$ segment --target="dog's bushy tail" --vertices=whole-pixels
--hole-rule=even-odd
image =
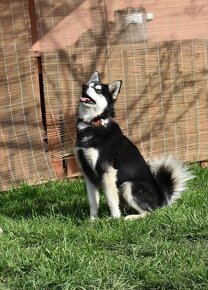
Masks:
[[[163,157],[149,162],[149,165],[152,173],[164,195],[165,199],[166,197],[166,202],[164,199],[164,204],[171,204],[180,197],[182,191],[185,190],[186,186],[188,180],[192,179],[194,177],[191,173],[187,166],[172,156],[165,156]]]

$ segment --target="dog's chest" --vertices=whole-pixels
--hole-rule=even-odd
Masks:
[[[85,162],[86,162],[94,171],[99,157],[99,151],[97,149],[93,148],[81,148],[77,147],[76,149],[77,153],[78,154],[76,154],[82,167],[82,163]],[[82,157],[81,159],[80,157],[80,152]]]

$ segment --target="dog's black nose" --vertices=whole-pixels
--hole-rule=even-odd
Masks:
[[[84,83],[82,87],[83,91],[86,91],[88,87],[89,86],[85,84]]]

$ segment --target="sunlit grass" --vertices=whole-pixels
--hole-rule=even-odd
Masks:
[[[117,220],[109,219],[109,214],[104,197],[101,201],[100,218],[94,222],[88,220],[89,213],[84,181],[80,180],[75,182],[52,182],[34,187],[24,184],[20,187],[0,195],[0,225],[5,232],[0,237],[0,290],[35,289],[43,290],[48,289],[115,289],[119,290],[134,289],[197,289],[207,289],[208,279],[208,170],[195,166],[193,168],[196,178],[190,182],[188,188],[181,198],[174,206],[161,209],[143,219],[129,222],[123,219]]]

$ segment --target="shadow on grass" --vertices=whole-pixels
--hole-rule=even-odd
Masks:
[[[86,192],[85,185],[83,181],[79,181],[71,182],[63,181],[65,182],[49,182],[45,184],[41,185],[34,186],[30,186],[26,184],[21,185],[19,188],[11,190],[1,195],[0,196],[0,211],[1,215],[12,218],[17,219],[25,218],[28,219],[35,217],[42,216],[50,217],[52,216],[56,216],[60,218],[69,218],[83,220],[89,217],[89,209]]]
[[[72,182],[67,181],[49,182],[41,185],[31,186],[27,184],[23,184],[17,188],[4,193],[0,194],[0,213],[2,216],[14,219],[31,219],[35,217],[47,217],[49,218],[54,217],[61,219],[85,220],[89,218],[89,206],[86,191],[85,183],[82,179]],[[203,188],[204,181],[207,181],[208,174],[208,170],[203,170],[198,166],[192,165],[193,174],[200,177],[197,181],[193,180],[189,182],[189,188],[191,191],[195,191],[199,188]],[[99,217],[110,217],[109,209],[104,195],[101,190]],[[123,208],[123,215],[136,213],[132,209],[128,208],[125,203],[121,202],[121,208]]]
[[[70,182],[66,181],[50,182],[41,185],[31,186],[27,184],[23,184],[18,188],[13,189],[0,195],[0,213],[2,216],[18,220],[23,218],[26,219],[30,219],[38,217],[49,217],[47,218],[55,217],[59,219],[72,219],[76,221],[81,221],[89,219],[89,207],[86,190],[85,182],[81,179],[78,181]],[[102,218],[110,217],[110,211],[103,193],[101,190],[100,195],[100,200],[99,217]],[[133,214],[136,212],[126,207],[126,204],[122,204],[124,215],[128,214]]]
[[[65,181],[61,182],[49,182],[45,184],[35,186],[31,186],[27,184],[22,184],[19,188],[13,189],[0,195],[0,215],[14,219],[31,219],[35,217],[55,217],[61,219],[85,220],[89,218],[89,207],[86,190],[85,183],[82,179],[78,181],[70,182]],[[110,217],[109,209],[103,192],[101,190],[100,195],[100,202],[99,217]],[[136,212],[130,209],[126,204],[122,202],[121,206],[124,215],[129,214],[135,214]]]

